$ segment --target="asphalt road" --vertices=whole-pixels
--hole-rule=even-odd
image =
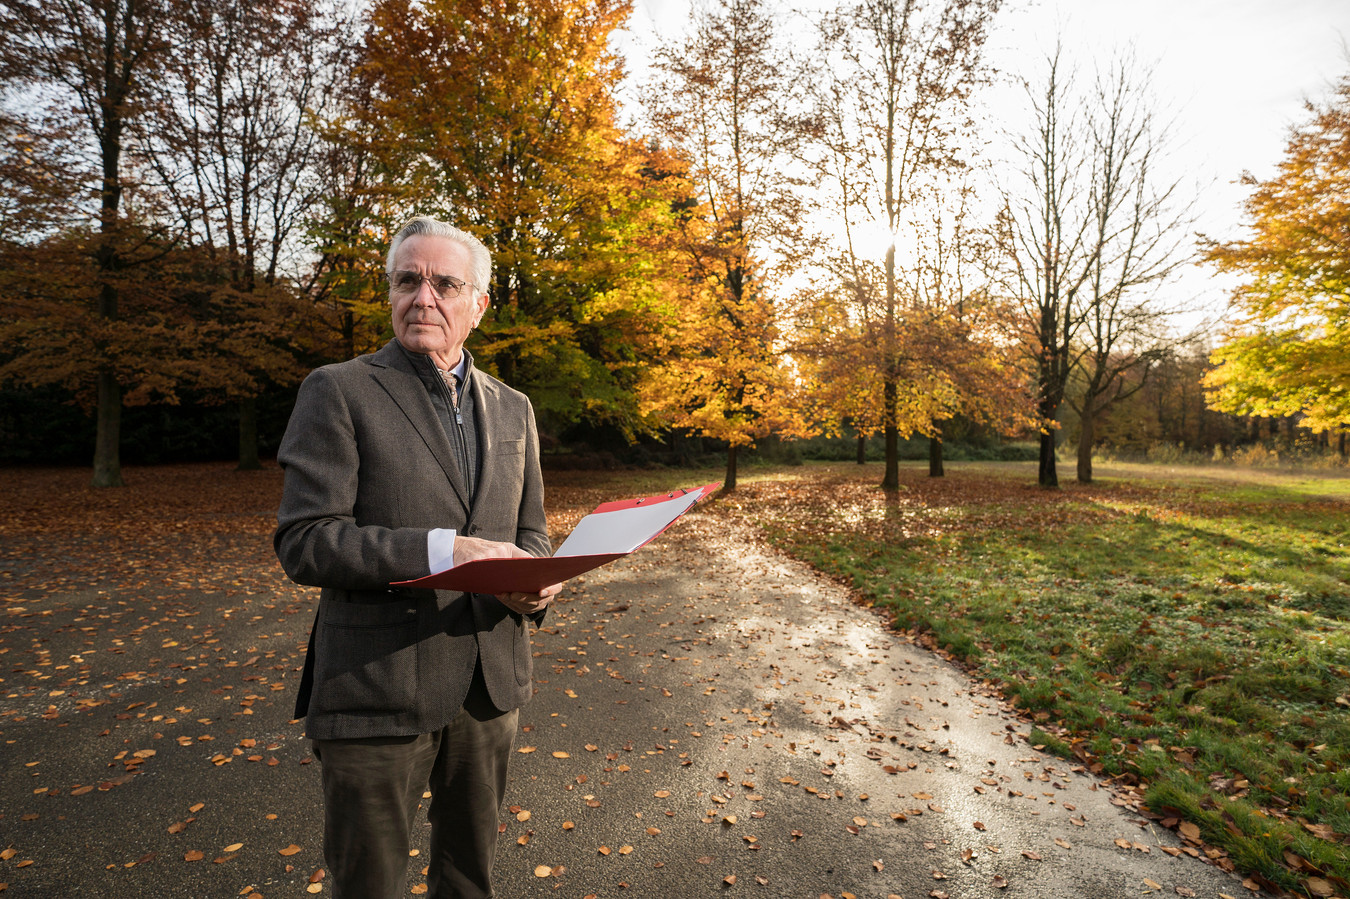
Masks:
[[[678,899],[726,894],[771,897],[1028,897],[1249,896],[1239,880],[1140,815],[1074,764],[1038,751],[1025,740],[1029,728],[980,685],[851,602],[839,587],[757,545],[751,534],[695,511],[656,543],[573,584],[535,637],[537,696],[523,711],[502,829],[496,892],[503,897]],[[50,588],[51,563],[10,561],[0,619],[0,877],[5,897],[196,897],[324,895],[318,775],[300,724],[289,720],[314,594],[286,584],[257,537],[219,542],[203,563],[258,571],[253,581],[161,584],[150,575],[143,590]],[[409,867],[409,894],[423,892],[424,828]]]

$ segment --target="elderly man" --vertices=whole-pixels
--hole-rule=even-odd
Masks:
[[[473,235],[434,219],[420,216],[405,224],[391,243],[386,267],[395,339],[373,354],[313,371],[302,386],[278,455],[286,480],[273,544],[284,569],[295,582],[322,588],[297,704],[321,767],[325,812],[324,850],[337,899],[377,899],[404,895],[411,825],[424,789],[430,788],[431,853],[428,875],[432,897],[488,897],[509,755],[520,706],[532,696],[532,662],[526,617],[538,622],[560,586],[533,594],[487,595],[390,587],[477,558],[549,555],[533,408],[525,396],[477,370],[463,344],[488,307],[489,252]]]

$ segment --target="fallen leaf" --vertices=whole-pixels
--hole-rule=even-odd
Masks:
[[[570,754],[564,751],[554,751],[552,754],[553,758],[564,759],[570,758]]]
[[[1308,889],[1315,897],[1329,897],[1334,895],[1335,890],[1330,882],[1320,877],[1310,877],[1306,883]]]
[[[242,843],[235,843],[226,846],[222,851],[229,853],[236,852],[242,848],[244,844]]]
[[[551,876],[554,870],[550,866],[544,865],[537,865],[534,870],[534,876],[541,878],[545,878]]]
[[[998,889],[1006,889],[1008,885],[1007,879],[1001,875],[996,875],[991,882],[992,886]]]

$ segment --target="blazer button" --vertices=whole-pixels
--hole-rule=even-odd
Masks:
[[[470,536],[474,535],[480,532],[481,528],[479,524],[474,524],[469,527],[468,532]]]

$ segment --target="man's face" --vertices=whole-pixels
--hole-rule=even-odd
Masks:
[[[394,259],[393,271],[411,272],[433,279],[439,276],[448,276],[466,283],[458,297],[440,298],[427,281],[421,281],[414,292],[402,291],[391,287],[390,297],[394,334],[407,349],[413,352],[431,355],[441,369],[449,369],[458,364],[463,343],[488,306],[488,296],[471,285],[471,262],[468,248],[448,239],[427,234],[407,237],[400,245]]]

